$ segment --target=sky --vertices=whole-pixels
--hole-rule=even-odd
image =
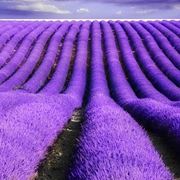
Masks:
[[[180,19],[180,0],[0,0],[0,18],[3,19],[63,19],[123,19]]]

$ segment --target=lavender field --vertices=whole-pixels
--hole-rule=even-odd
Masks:
[[[66,167],[66,175],[63,179],[79,180],[170,180],[176,177],[164,160],[163,155],[156,149],[148,132],[154,133],[158,137],[163,137],[167,143],[173,147],[175,156],[180,152],[180,21],[176,20],[163,21],[29,21],[0,21],[0,153],[0,180],[11,180],[38,179],[38,173],[40,165],[47,157],[50,149],[68,126],[75,112],[80,111],[79,116],[81,120],[77,135],[74,139],[73,146],[69,163]],[[64,138],[64,142],[68,142],[68,138]],[[73,118],[74,122],[79,120]]]

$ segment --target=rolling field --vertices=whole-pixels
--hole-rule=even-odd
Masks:
[[[0,114],[1,118],[0,125],[0,179],[11,180],[37,179],[104,180],[169,180],[180,177],[180,161],[178,156],[180,149],[180,21],[162,21],[53,21],[0,21]]]

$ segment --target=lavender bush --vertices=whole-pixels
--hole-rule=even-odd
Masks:
[[[42,63],[41,63],[39,67],[32,77],[28,81],[28,82],[24,84],[22,88],[27,91],[30,92],[37,92],[45,82],[47,78],[50,73],[51,69],[55,62],[56,54],[58,51],[58,46],[60,43],[64,35],[67,31],[69,27],[70,24],[68,23],[63,23],[62,25],[55,33],[52,37],[46,53]]]
[[[70,172],[69,179],[101,179],[103,180],[110,179],[172,179],[171,175],[164,165],[158,154],[155,150],[146,133],[131,117],[110,98],[104,70],[101,41],[102,41],[101,36],[100,26],[98,22],[93,22],[91,31],[92,41],[92,58],[91,60],[92,70],[90,92],[89,102],[86,108],[85,117],[85,121],[82,128],[82,132],[77,147],[73,166]],[[103,24],[107,37],[105,37],[105,42],[109,37],[108,45],[115,48],[115,46],[111,35],[107,33],[108,25],[104,22]],[[111,51],[108,47],[109,58],[114,57],[117,57],[115,52]],[[116,61],[116,58],[113,59]]]
[[[166,37],[164,36],[163,35],[159,30],[155,28],[152,24],[148,23],[141,22],[141,23],[144,27],[145,28],[152,34],[154,38],[157,42],[159,46],[163,51],[166,56],[167,56],[178,69],[180,69],[180,64],[178,58],[179,60],[179,54],[176,50],[170,43]]]
[[[35,177],[39,163],[46,155],[48,147],[52,145],[57,137],[68,123],[73,113],[76,108],[85,108],[84,119],[82,126],[82,131],[78,140],[68,178],[73,179],[88,179],[92,180],[99,179],[141,179],[168,180],[173,179],[173,175],[166,166],[151,142],[144,128],[150,129],[160,135],[166,136],[178,152],[180,147],[180,94],[179,90],[180,82],[179,74],[180,64],[180,45],[180,21],[130,21],[108,21],[93,21],[71,21],[57,22],[47,21],[15,21],[0,21],[0,127],[0,137],[1,141],[0,156],[0,179],[30,179]]]
[[[87,52],[88,36],[90,21],[82,25],[79,36],[79,45],[76,56],[76,61],[74,69],[73,76],[70,80],[68,88],[61,94],[56,90],[56,93],[51,94],[47,93],[41,93],[35,94],[20,90],[18,91],[10,91],[1,93],[1,99],[0,103],[1,111],[1,126],[2,130],[1,139],[2,146],[1,153],[2,157],[0,165],[1,167],[0,179],[24,179],[33,178],[39,162],[44,156],[48,148],[54,141],[57,136],[62,130],[72,115],[73,111],[81,105],[85,89],[86,69],[86,62],[87,56],[85,53],[81,61],[80,57],[84,51]],[[43,47],[43,42],[47,41],[48,35],[50,36],[55,30],[60,34],[69,28],[69,22],[62,27],[61,31],[56,29],[62,24],[56,22],[44,31],[37,42],[37,46]],[[72,31],[68,37],[66,45],[71,42],[71,39],[77,31],[77,24],[79,28],[79,23],[75,24],[75,26],[72,25]],[[57,37],[57,33],[55,38],[52,42],[60,41]],[[29,60],[29,69],[31,66],[32,61]],[[24,79],[27,77],[27,74],[22,74]],[[37,56],[35,49],[32,55]],[[49,87],[56,89],[56,84],[54,84],[54,87]],[[65,61],[69,57],[64,57]],[[27,71],[18,70],[25,73]],[[39,30],[35,31],[38,35]],[[58,76],[60,71],[59,70],[56,76]],[[14,146],[14,149],[10,148]]]

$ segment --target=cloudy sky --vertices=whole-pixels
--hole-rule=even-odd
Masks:
[[[72,19],[81,18],[79,19],[96,18],[106,18],[110,19],[114,18],[119,19],[119,18],[128,19],[140,18],[151,19],[158,19],[165,18],[172,19],[177,18],[175,19],[180,19],[180,0],[90,0],[30,0],[0,0],[0,18],[3,19],[8,18],[12,19],[17,18],[29,19],[33,18],[40,19],[68,19],[66,18]]]

